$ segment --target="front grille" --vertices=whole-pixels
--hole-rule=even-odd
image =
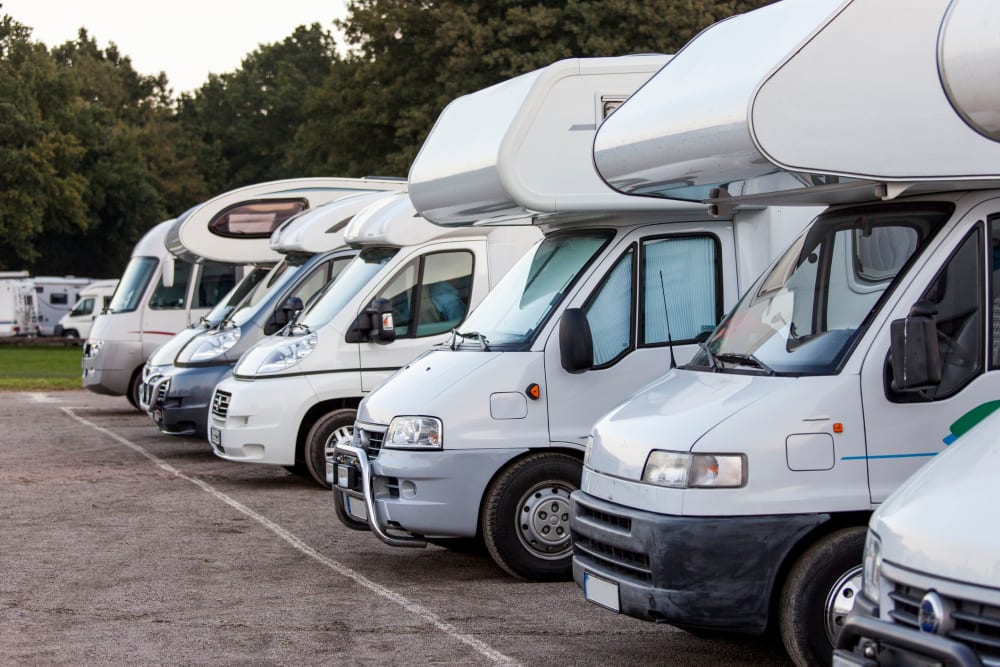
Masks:
[[[228,392],[217,390],[213,396],[211,410],[213,415],[225,419],[228,413],[231,398],[231,394]]]
[[[171,378],[168,378],[161,383],[160,382],[155,400],[156,405],[164,405],[166,397],[168,393],[171,382]],[[227,405],[228,408],[228,402]]]
[[[652,584],[652,575],[649,558],[646,554],[620,548],[598,540],[572,532],[572,540],[574,555],[585,562],[588,560],[606,570],[615,572],[628,579],[646,584]]]
[[[627,533],[631,531],[631,518],[620,516],[600,511],[585,505],[580,504],[578,507],[580,516],[587,519],[593,523],[603,524],[608,527]]]
[[[955,622],[955,628],[947,634],[948,638],[963,643],[976,651],[984,665],[1000,667],[1000,606],[989,605],[970,600],[951,598],[940,596],[951,604],[955,610],[952,615]],[[915,629],[919,628],[918,615],[921,602],[926,590],[897,581],[892,583],[892,588],[889,595],[892,605],[887,613],[893,622]]]
[[[367,423],[356,423],[351,444],[364,450],[367,454],[370,460],[375,459],[381,450],[387,428],[387,426]]]

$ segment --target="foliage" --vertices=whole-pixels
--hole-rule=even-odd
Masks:
[[[766,0],[348,0],[348,17],[336,24],[346,37],[348,50],[339,56],[332,34],[319,25],[301,26],[281,42],[260,45],[232,72],[210,76],[201,89],[174,99],[165,74],[141,75],[113,43],[103,50],[83,28],[76,39],[51,49],[31,39],[31,29],[0,13],[0,270],[27,269],[36,274],[119,275],[136,240],[153,225],[217,194],[243,185],[296,176],[404,175],[439,113],[452,99],[567,57],[611,56],[642,52],[675,52],[693,35],[716,20],[766,4]]]

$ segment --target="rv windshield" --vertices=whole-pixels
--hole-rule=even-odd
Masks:
[[[291,262],[287,258],[272,268],[266,277],[257,284],[255,288],[243,301],[238,304],[226,321],[225,326],[230,324],[240,326],[253,317],[257,310],[258,304],[273,290],[280,290],[291,281],[306,258],[294,258]]]
[[[134,311],[138,306],[153,274],[157,268],[158,260],[154,257],[132,257],[129,262],[112,298],[108,311],[116,313]]]
[[[311,330],[315,330],[330,321],[348,302],[356,294],[370,282],[373,278],[398,252],[398,248],[370,248],[363,250],[343,270],[313,301],[295,321]]]
[[[753,286],[718,327],[689,366],[725,372],[744,372],[784,375],[816,375],[837,373],[850,350],[866,329],[897,280],[949,216],[952,207],[923,203],[860,207],[822,215]]]
[[[462,332],[475,332],[486,339],[491,348],[497,346],[519,347],[529,343],[535,333],[546,321],[580,273],[605,245],[612,236],[612,232],[604,230],[582,234],[549,236],[540,242],[519,261],[485,298],[462,327]]]
[[[229,292],[227,296],[218,303],[207,315],[203,316],[202,321],[209,326],[214,326],[219,323],[251,293],[262,281],[271,269],[267,267],[255,267]]]

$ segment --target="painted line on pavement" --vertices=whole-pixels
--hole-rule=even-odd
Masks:
[[[496,664],[515,665],[519,664],[515,659],[496,650],[477,638],[462,632],[454,626],[441,620],[434,612],[369,579],[347,566],[318,552],[286,529],[201,480],[187,475],[137,444],[97,424],[77,415],[73,407],[61,407],[62,411],[78,422],[102,433],[141,454],[163,470],[191,483],[265,527],[303,554],[319,562],[334,571],[354,581],[379,596],[397,604],[426,621],[443,633],[463,643]]]

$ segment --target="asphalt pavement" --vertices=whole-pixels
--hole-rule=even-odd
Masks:
[[[769,638],[701,639],[677,629],[619,616],[588,603],[573,582],[541,584],[518,581],[503,573],[484,553],[457,553],[438,547],[403,549],[386,546],[369,534],[343,528],[332,512],[332,493],[279,467],[233,463],[216,458],[205,441],[161,435],[147,416],[134,411],[125,399],[77,392],[0,393],[0,664],[6,665],[332,665],[789,665],[778,641]]]

